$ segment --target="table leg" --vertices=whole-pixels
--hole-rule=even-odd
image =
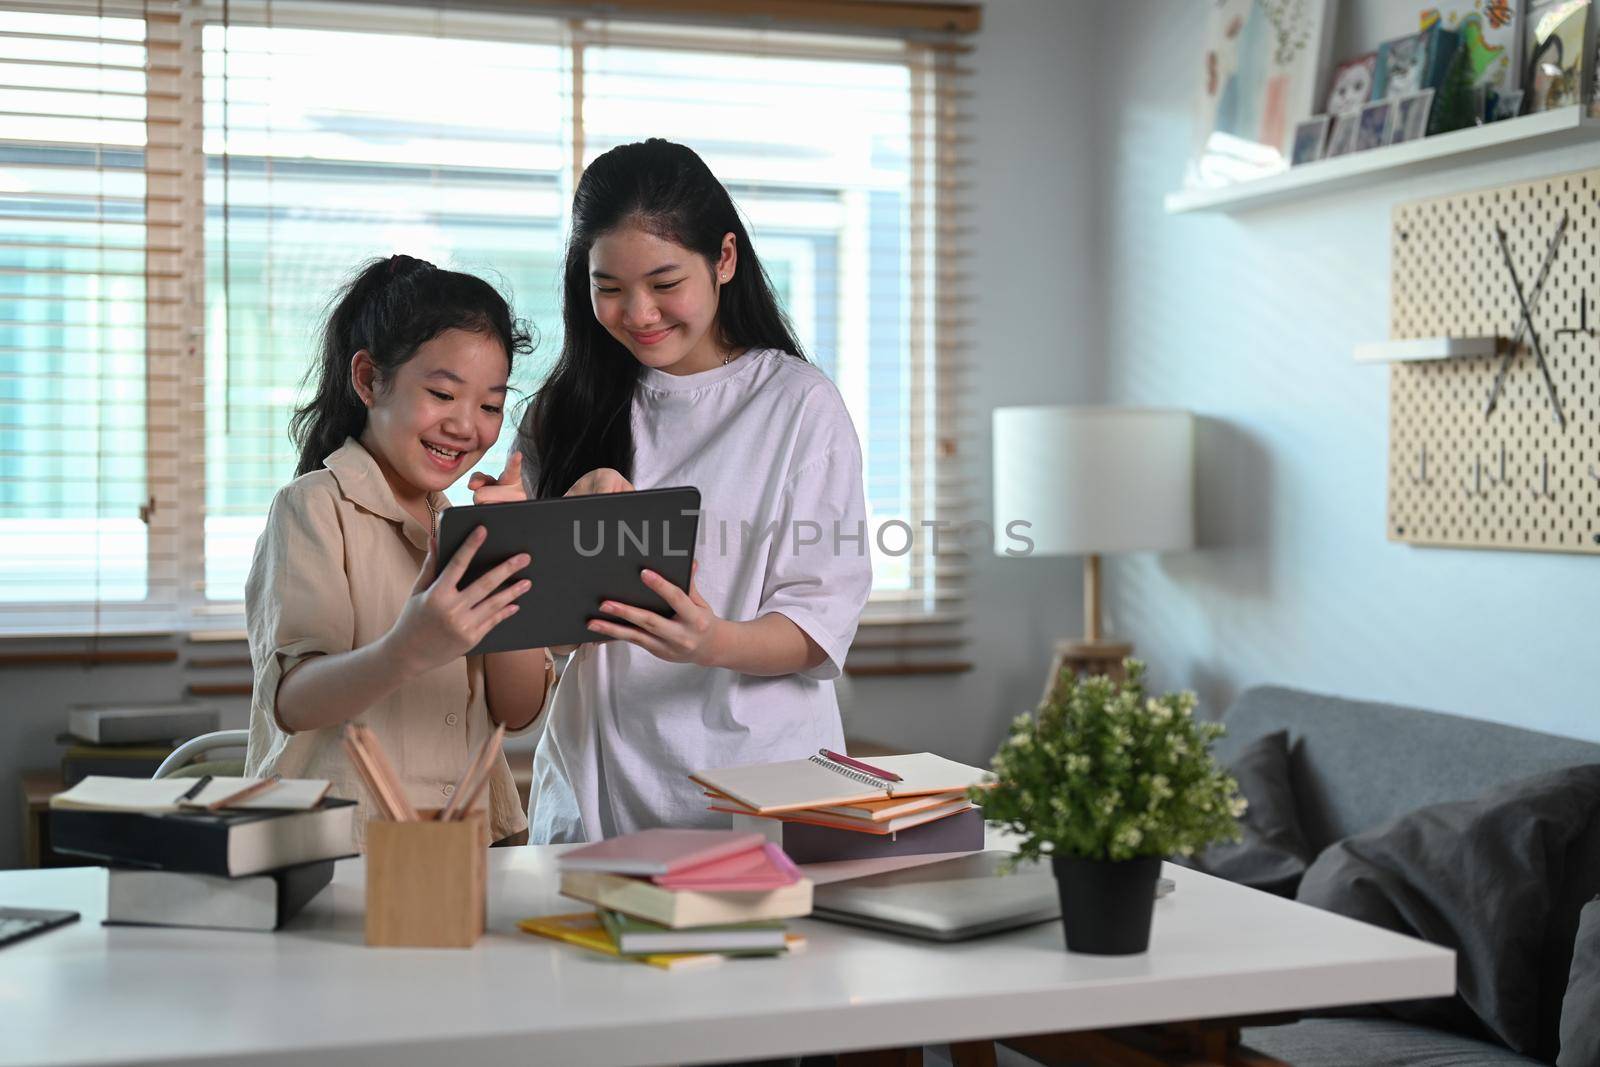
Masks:
[[[872,1050],[840,1053],[836,1055],[836,1067],[922,1067],[923,1063],[922,1049],[919,1047]]]
[[[1038,1035],[1004,1039],[1004,1044],[1050,1067],[1089,1063],[1102,1067],[1285,1067],[1289,1066],[1239,1044],[1239,1023],[1233,1020],[1207,1020],[1146,1027]]]
[[[949,1045],[953,1067],[997,1067],[997,1059],[994,1041],[987,1040],[953,1043]]]

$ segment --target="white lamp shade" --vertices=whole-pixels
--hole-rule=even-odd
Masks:
[[[1180,410],[1082,407],[1009,407],[994,411],[994,547],[997,555],[1074,555],[1149,550],[1160,551],[1184,549],[1193,546],[1193,416]]]

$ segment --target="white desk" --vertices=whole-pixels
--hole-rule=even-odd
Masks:
[[[797,923],[810,945],[790,958],[741,960],[673,974],[520,933],[514,922],[526,916],[583,910],[555,893],[554,847],[492,850],[489,932],[472,950],[368,949],[362,944],[363,866],[359,860],[341,862],[335,881],[283,932],[267,934],[103,926],[104,872],[95,868],[0,872],[0,905],[75,908],[82,921],[0,951],[0,1064],[139,1063],[195,1057],[207,1063],[426,1064],[663,1064],[789,1055],[1285,1011],[1326,1005],[1451,994],[1454,988],[1454,953],[1169,865],[1178,890],[1157,903],[1151,951],[1135,958],[1096,958],[1064,952],[1060,922],[965,943],[940,945],[814,921]]]

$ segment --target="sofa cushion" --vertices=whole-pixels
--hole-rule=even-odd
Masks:
[[[1565,767],[1600,762],[1600,744],[1412,707],[1328,696],[1289,688],[1262,686],[1243,691],[1222,716],[1228,732],[1217,741],[1214,752],[1224,766],[1257,737],[1282,729],[1289,729],[1293,783],[1301,827],[1316,852],[1345,837],[1372,829],[1407,812],[1433,804],[1473,798],[1488,788]],[[1507,708],[1506,715],[1515,718],[1519,709]]]
[[[1291,898],[1315,854],[1300,827],[1290,776],[1288,732],[1282,729],[1255,739],[1227,764],[1249,806],[1240,822],[1242,840],[1213,845],[1183,863],[1224,879]]]
[[[1596,877],[1591,855],[1600,809],[1600,763],[1550,772],[1497,788],[1475,799],[1432,805],[1330,846],[1310,865],[1296,897],[1302,901],[1454,949],[1457,953],[1457,996],[1380,1006],[1387,1014],[1473,1036],[1487,1033],[1517,1052],[1553,1061],[1557,1050],[1560,1001],[1567,982],[1553,975],[1558,961],[1565,976],[1577,920],[1574,885]],[[1567,930],[1565,949],[1559,945],[1560,930]],[[1580,903],[1600,887],[1586,887]]]
[[[1243,1045],[1296,1067],[1352,1067],[1356,1065],[1405,1065],[1409,1067],[1491,1067],[1535,1064],[1540,1062],[1494,1045],[1441,1030],[1391,1019],[1309,1019],[1287,1026],[1245,1028],[1241,1034]]]
[[[1559,1067],[1593,1067],[1600,1062],[1600,896],[1583,907],[1573,949],[1570,976],[1563,1002],[1560,1021],[1560,1050],[1556,1062]]]

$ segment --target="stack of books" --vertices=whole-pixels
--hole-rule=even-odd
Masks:
[[[62,783],[69,788],[90,775],[150,778],[179,742],[217,729],[221,713],[214,707],[195,704],[166,704],[158,705],[126,705],[73,708],[69,713],[68,730],[57,738],[66,747],[61,760]]]
[[[329,782],[314,779],[174,778],[155,780],[92,776],[50,799],[50,829],[55,850],[105,861],[109,869],[106,922],[269,931],[280,927],[332,880],[335,860],[352,854],[355,801],[327,797]]]
[[[721,768],[698,772],[690,777],[705,789],[713,811],[733,815],[733,830],[760,832],[798,864],[974,851],[984,848],[983,813],[968,800],[968,789],[989,784],[989,773],[927,752],[876,757],[869,764],[825,749],[809,759]]]
[[[801,947],[803,939],[787,931],[785,920],[810,914],[813,888],[782,850],[756,833],[671,828],[641,831],[570,851],[558,858],[561,894],[594,906],[596,911],[531,919],[520,924],[525,931],[574,943],[596,950],[668,968],[714,963],[731,956],[780,955]]]

